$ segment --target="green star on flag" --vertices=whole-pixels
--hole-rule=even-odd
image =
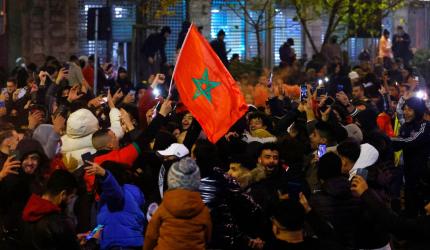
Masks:
[[[194,100],[200,96],[203,95],[210,103],[212,100],[211,90],[215,88],[221,84],[218,82],[214,82],[209,80],[208,74],[208,70],[206,67],[202,76],[201,79],[192,78],[193,81],[197,89],[194,94],[193,99]]]

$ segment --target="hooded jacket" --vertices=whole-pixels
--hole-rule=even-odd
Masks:
[[[23,245],[25,245],[25,249],[31,249],[58,250],[62,249],[71,250],[80,249],[80,247],[73,229],[70,222],[66,216],[62,215],[60,207],[38,196],[33,194],[30,198],[23,212],[24,230],[24,236]]]
[[[378,159],[379,155],[379,154],[375,147],[367,143],[363,144],[361,144],[360,149],[360,153],[359,157],[355,163],[353,167],[349,172],[349,179],[351,180],[357,172],[358,169],[361,169],[369,167],[376,163]]]
[[[26,204],[32,193],[41,194],[45,180],[44,176],[48,167],[47,164],[47,158],[44,153],[42,146],[36,140],[30,139],[23,139],[18,144],[16,149],[17,155],[17,160],[21,161],[30,154],[34,153],[38,154],[40,158],[39,165],[33,174],[30,175],[25,173],[22,168],[18,169],[19,174],[15,175],[11,174],[4,178],[0,183],[0,227],[3,227],[11,231],[15,229],[19,230],[20,226],[22,212]]]
[[[137,186],[125,184],[121,187],[110,172],[106,170],[106,176],[101,182],[102,191],[101,196],[100,210],[97,216],[97,223],[104,226],[100,241],[101,249],[108,249],[115,246],[118,247],[139,247],[143,245],[143,232],[145,219],[141,207],[143,207],[145,201],[142,193]]]
[[[201,249],[206,249],[206,244],[210,241],[211,237],[212,224],[208,208],[203,203],[200,193],[182,189],[168,190],[164,195],[164,199],[160,206],[150,220],[145,237],[144,250],[157,249],[173,249],[178,250]]]
[[[38,141],[42,146],[46,155],[50,159],[54,158],[54,157],[57,152],[58,147],[61,140],[61,139],[60,135],[55,132],[53,128],[53,125],[49,124],[42,124],[37,127],[33,133],[33,137],[32,138]]]
[[[93,155],[96,151],[92,144],[92,136],[99,128],[99,124],[97,119],[92,112],[86,109],[79,109],[70,115],[67,121],[66,135],[61,137],[62,145],[61,152],[66,161],[69,162],[76,161],[77,165],[67,166],[70,171],[73,171],[84,164],[82,163],[81,155],[89,152]],[[111,125],[110,129],[114,132],[118,139],[124,135],[120,122],[120,113],[118,109],[115,108],[110,110],[109,116]]]

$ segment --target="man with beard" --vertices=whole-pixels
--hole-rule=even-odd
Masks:
[[[260,145],[257,162],[257,167],[250,171],[244,178],[248,179],[245,182],[249,184],[248,188],[246,192],[250,195],[256,204],[261,207],[263,218],[262,216],[260,230],[255,234],[262,237],[257,239],[252,243],[252,247],[259,248],[265,244],[269,244],[274,240],[271,228],[270,218],[272,209],[278,200],[278,190],[281,174],[281,169],[279,166],[279,151],[278,144],[274,143],[265,143]]]
[[[80,247],[70,222],[66,216],[62,214],[69,203],[73,200],[78,186],[74,176],[66,170],[56,170],[51,176],[47,183],[47,190],[40,196],[33,194],[30,198],[23,212],[24,230],[24,241],[25,249],[80,249]]]
[[[269,208],[277,198],[277,185],[279,181],[280,174],[279,161],[279,151],[277,143],[265,143],[260,145],[257,162],[257,167],[252,170],[248,173],[246,177],[249,184],[249,193],[257,204],[260,205],[265,213],[268,212]]]

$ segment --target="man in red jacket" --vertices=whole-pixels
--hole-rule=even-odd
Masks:
[[[147,129],[138,137],[136,141],[122,148],[119,148],[119,140],[111,130],[107,129],[102,129],[94,133],[92,137],[92,144],[97,151],[93,156],[93,162],[100,164],[106,161],[114,161],[131,167],[134,162],[142,152],[142,150],[148,148],[149,143],[153,140],[159,129],[165,122],[165,118],[172,110],[171,106],[172,102],[167,99],[161,106],[160,110],[156,116],[149,125]],[[87,191],[90,192],[94,190],[94,176],[92,176],[85,174],[84,178],[87,186]],[[135,130],[129,122],[125,122],[128,130]],[[123,118],[125,117],[124,110],[122,113]],[[129,119],[123,119],[124,121]]]
[[[74,175],[65,170],[55,170],[52,174],[47,183],[47,189],[42,196],[33,194],[28,201],[24,209],[22,218],[24,222],[23,239],[23,249],[58,249],[77,250],[81,248],[71,222],[62,212],[75,195],[78,185]]]

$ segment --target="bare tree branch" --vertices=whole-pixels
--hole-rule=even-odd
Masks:
[[[265,12],[269,2],[271,2],[270,0],[266,0],[262,9],[261,10],[259,15],[257,19],[257,24],[260,24],[261,18],[263,17],[264,13]]]
[[[248,10],[240,9],[241,10],[244,12],[245,12],[245,16],[238,12],[236,8],[232,7],[231,5],[227,5],[228,8],[232,11],[233,11],[234,14],[242,20],[249,24],[250,25],[254,25],[254,22],[252,18],[245,18],[246,14],[248,14],[249,17],[249,13],[247,13],[247,11]]]
[[[327,27],[324,38],[323,43],[324,45],[328,40],[328,39],[331,35],[333,33],[334,29],[336,26],[333,25],[335,20],[336,14],[337,14],[342,3],[342,0],[335,1],[331,9],[328,26]]]
[[[305,32],[305,34],[311,44],[312,48],[316,54],[318,52],[317,48],[308,28],[307,23],[307,22],[303,17],[300,11],[298,4],[296,0],[292,0],[292,3],[295,8],[297,15],[298,18],[301,23],[303,28]]]
[[[245,5],[243,4],[241,0],[236,0],[236,1],[239,5],[241,9],[242,9],[244,13],[247,17],[246,19],[245,17],[245,20],[248,19],[251,25],[255,25],[255,21],[254,20],[251,16]]]

